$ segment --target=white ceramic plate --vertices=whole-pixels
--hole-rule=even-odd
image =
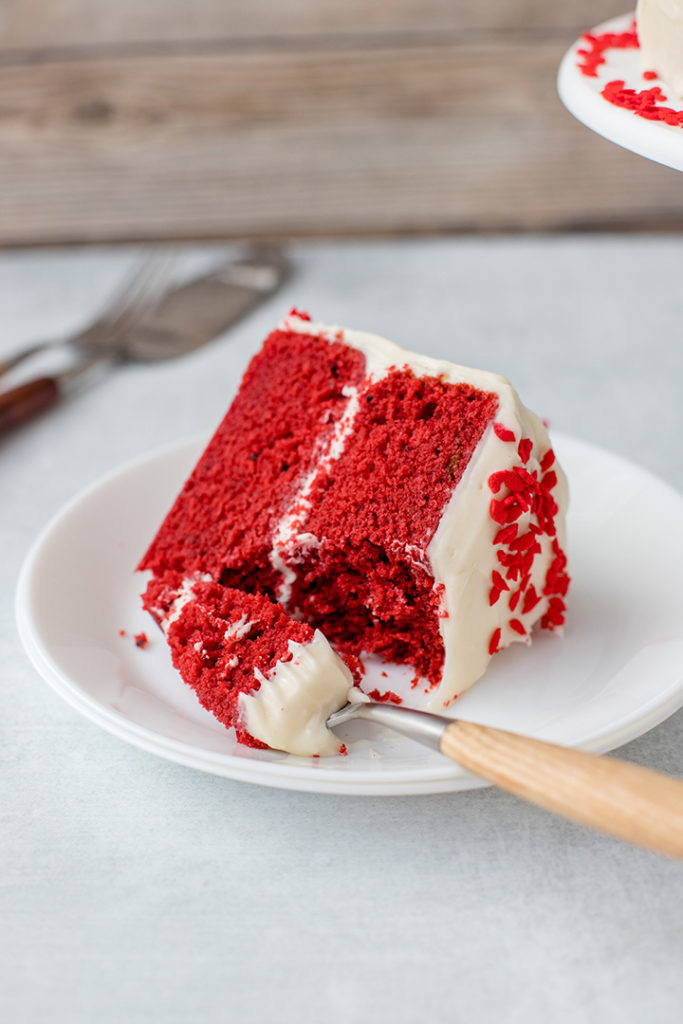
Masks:
[[[363,721],[348,724],[342,734],[350,750],[347,757],[309,759],[243,747],[200,704],[172,667],[165,642],[138,602],[144,580],[133,571],[204,444],[195,439],[155,452],[107,476],[72,501],[45,529],[24,564],[17,593],[17,620],[23,643],[38,672],[74,708],[110,733],[167,759],[219,775],[278,787],[312,791],[374,795],[439,792],[471,788],[483,784],[431,750]],[[569,556],[573,579],[565,638],[537,634],[531,649],[519,644],[495,657],[485,678],[456,702],[458,716],[593,751],[606,751],[650,729],[683,705],[683,601],[680,581],[683,568],[683,497],[644,471],[615,456],[576,440],[555,438],[556,451],[570,479]],[[137,648],[133,636],[143,630],[150,639],[147,649]],[[392,689],[392,668],[382,684]]]
[[[585,40],[579,39],[566,54],[560,66],[558,78],[558,92],[563,103],[576,118],[598,134],[628,150],[675,169],[683,170],[683,128],[645,119],[628,110],[617,107],[604,98],[601,93],[607,83],[616,80],[623,80],[626,88],[640,90],[659,85],[667,99],[665,106],[683,110],[683,99],[675,97],[665,83],[657,79],[650,81],[643,80],[639,49],[611,49],[605,52],[606,62],[597,68],[597,77],[588,77],[579,70],[579,50],[585,47]],[[596,34],[607,32],[621,33],[628,30],[633,20],[633,14],[627,14],[611,20],[590,31]]]

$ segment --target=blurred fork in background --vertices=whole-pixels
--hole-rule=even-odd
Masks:
[[[167,252],[163,256],[149,254],[127,274],[120,286],[92,322],[83,329],[66,337],[35,342],[17,351],[12,355],[0,361],[0,376],[3,376],[34,356],[52,350],[94,346],[111,345],[119,335],[131,329],[137,321],[154,306],[168,284],[176,259],[175,254]]]
[[[173,253],[147,259],[130,274],[96,320],[81,332],[60,341],[34,343],[0,363],[0,376],[32,357],[50,350],[71,353],[72,365],[56,374],[40,377],[0,394],[0,433],[13,428],[55,404],[59,398],[96,368],[108,368],[127,361],[150,362],[174,358],[192,352],[224,332],[258,303],[278,289],[290,275],[290,264],[280,249],[262,248],[241,259],[225,264],[174,288],[167,288],[176,259]]]

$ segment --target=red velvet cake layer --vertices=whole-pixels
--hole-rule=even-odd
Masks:
[[[359,383],[365,373],[365,357],[348,346],[275,330],[251,362],[235,400],[139,566],[158,574],[171,569],[189,576],[207,572],[229,584],[272,591],[277,581],[269,561],[272,532],[299,480],[308,471],[322,442],[330,436],[348,404],[342,388]]]
[[[359,409],[341,455],[329,467],[329,472],[320,474],[310,495],[312,510],[306,518],[306,528],[332,545],[357,547],[366,541],[375,545],[426,549],[438,525],[445,507],[488,423],[495,417],[498,396],[477,390],[470,385],[445,383],[434,377],[417,377],[408,369],[396,369],[360,393]]]

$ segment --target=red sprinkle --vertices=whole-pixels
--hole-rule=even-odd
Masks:
[[[515,631],[521,635],[526,635],[526,631],[523,625],[519,619],[515,618],[509,620],[509,626]]]
[[[501,528],[496,534],[493,541],[493,545],[500,544],[508,544],[517,537],[518,527],[517,523],[513,523],[508,526]]]
[[[504,483],[504,481],[507,471],[499,471],[490,475],[488,479],[488,487],[493,493],[497,493],[500,488]]]
[[[500,590],[508,590],[509,588],[507,584],[501,575],[496,570],[492,570],[492,581],[494,586]]]
[[[542,458],[540,464],[541,470],[544,474],[552,466],[555,460],[555,455],[553,449],[551,448],[544,454]]]
[[[658,78],[657,72],[650,70],[643,72],[642,78],[646,80],[654,80]]]
[[[494,431],[499,439],[506,442],[512,442],[515,440],[515,436],[513,432],[502,424],[498,422],[494,422],[493,427]]]
[[[533,446],[533,443],[530,439],[526,438],[519,441],[518,452],[520,458],[523,463],[526,463],[530,457]]]
[[[501,629],[497,628],[493,633],[490,639],[488,650],[489,654],[492,655],[498,652],[501,635]]]
[[[507,525],[518,519],[522,514],[523,509],[518,505],[506,504],[502,501],[492,499],[490,505],[490,514],[492,519],[501,526]]]
[[[557,475],[554,470],[551,470],[542,477],[541,486],[546,489],[549,490],[553,489],[557,484]]]

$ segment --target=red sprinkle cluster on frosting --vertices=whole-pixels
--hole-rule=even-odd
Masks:
[[[615,106],[626,109],[647,120],[659,121],[675,127],[683,127],[683,111],[665,105],[667,98],[658,86],[641,90],[626,88],[624,80],[612,80],[605,85],[601,92],[604,99]],[[639,45],[635,21],[633,21],[629,30],[620,33],[608,32],[597,34],[584,32],[583,39],[587,45],[577,51],[580,58],[577,65],[582,74],[588,77],[598,77],[596,69],[606,62],[605,53],[611,49],[638,49]],[[656,71],[648,70],[641,75],[645,81],[652,81],[658,77]]]
[[[541,619],[541,626],[552,630],[564,624],[565,598],[570,579],[566,572],[567,559],[557,540],[555,518],[559,509],[551,492],[557,483],[557,474],[552,468],[555,458],[553,450],[548,448],[540,460],[540,470],[528,471],[527,466],[533,447],[532,439],[522,438],[516,447],[521,464],[491,474],[487,482],[493,496],[490,503],[490,516],[500,527],[493,540],[501,570],[492,570],[489,603],[492,607],[505,594],[512,617],[508,621],[509,628],[523,636],[527,635],[525,626],[514,614],[521,600],[521,613],[525,615],[531,612],[544,597],[548,599],[548,607]],[[537,592],[531,578],[534,557],[542,551],[539,540],[542,534],[552,538],[553,561],[547,571],[541,593]],[[513,431],[496,422],[493,430],[501,440],[514,443],[516,439]],[[497,628],[489,639],[489,654],[500,651],[501,629]],[[526,530],[521,533],[519,521],[525,513],[530,513]]]

